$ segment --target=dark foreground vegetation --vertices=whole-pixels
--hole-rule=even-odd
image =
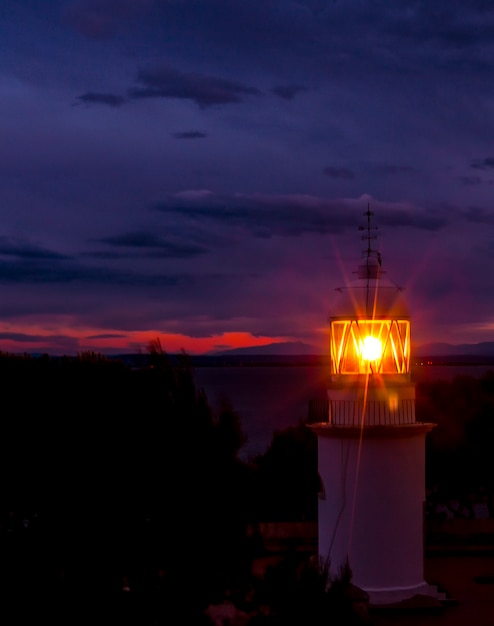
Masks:
[[[494,440],[494,369],[478,378],[466,376],[457,377],[450,381],[423,382],[417,385],[416,413],[419,420],[436,424],[426,441],[427,514],[434,516],[448,514],[454,517],[475,517],[475,506],[482,505],[489,517],[494,518],[494,456],[492,452],[492,444]]]
[[[115,624],[163,624],[178,614],[183,623],[211,624],[206,608],[221,603],[227,596],[244,609],[247,621],[287,623],[288,615],[301,610],[304,596],[293,592],[299,580],[317,579],[324,600],[330,584],[316,565],[306,563],[300,578],[300,561],[290,567],[269,569],[268,583],[252,578],[252,561],[263,552],[257,533],[247,532],[258,520],[315,519],[317,496],[317,463],[311,431],[301,427],[279,434],[266,454],[247,464],[237,456],[245,440],[239,418],[226,399],[215,414],[204,392],[196,387],[187,355],[171,361],[157,342],[150,347],[147,366],[136,369],[94,353],[81,354],[76,358],[31,357],[0,354],[0,376],[3,392],[0,449],[0,598],[11,623],[25,624],[47,618],[52,624],[98,623]],[[282,587],[293,590],[282,603]]]
[[[294,617],[307,626],[320,623],[347,624],[360,622],[345,596],[351,577],[348,572],[339,581],[329,581],[317,563],[294,558],[269,569],[263,581],[252,576],[252,561],[263,554],[262,542],[252,529],[261,521],[316,521],[318,484],[316,435],[303,423],[276,434],[265,453],[246,463],[238,455],[245,440],[239,417],[226,399],[215,413],[202,390],[197,389],[187,355],[171,361],[157,343],[151,345],[146,366],[137,369],[94,353],[82,354],[76,358],[22,357],[0,353],[0,372],[3,394],[0,447],[0,597],[12,623],[25,624],[46,615],[51,624],[103,623],[110,624],[163,624],[179,613],[181,622],[210,625],[207,608],[230,598],[248,623],[291,624]],[[450,383],[425,383],[417,387],[417,418],[439,424],[428,438],[427,475],[431,516],[442,501],[457,515],[471,515],[473,498],[484,498],[493,516],[494,464],[490,448],[493,437],[494,373],[479,379],[462,378]]]

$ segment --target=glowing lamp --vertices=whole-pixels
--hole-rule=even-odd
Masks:
[[[381,341],[377,338],[370,336],[368,336],[363,339],[361,347],[361,358],[365,361],[375,361],[381,358],[382,352],[382,346]]]

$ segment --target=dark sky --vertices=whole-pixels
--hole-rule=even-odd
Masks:
[[[369,202],[380,232],[378,243],[388,277],[404,287],[412,312],[412,335],[417,343],[434,340],[455,343],[494,340],[494,210],[494,2],[478,0],[3,0],[0,6],[0,208],[0,350],[72,353],[92,348],[103,352],[145,350],[148,340],[159,336],[169,352],[183,348],[190,353],[271,341],[304,341],[326,350],[327,324],[336,288],[352,277],[364,246],[358,231]]]

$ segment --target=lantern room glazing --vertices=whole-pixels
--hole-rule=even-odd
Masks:
[[[408,374],[410,367],[410,320],[397,318],[367,319],[348,319],[331,319],[330,327],[331,374]]]

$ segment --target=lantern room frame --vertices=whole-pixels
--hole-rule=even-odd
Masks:
[[[331,374],[407,374],[410,370],[410,319],[332,319],[330,326]],[[365,358],[364,343],[369,336],[380,342],[380,351],[373,359]]]

